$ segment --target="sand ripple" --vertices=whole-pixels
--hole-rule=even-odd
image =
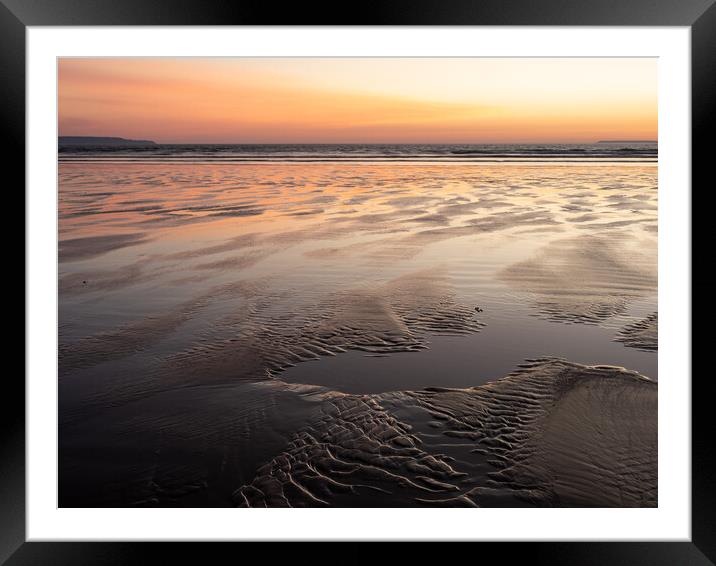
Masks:
[[[658,348],[658,313],[653,313],[644,319],[635,323],[627,325],[620,330],[615,338],[616,341],[624,343],[627,346],[648,351],[656,351]]]
[[[366,396],[333,394],[323,407],[323,417],[295,436],[286,450],[258,470],[256,478],[236,491],[234,500],[241,506],[403,505],[490,506],[497,496],[514,496],[537,506],[591,506],[648,507],[657,505],[657,384],[633,372],[606,366],[588,367],[552,358],[532,361],[501,380],[471,389],[430,389],[422,391]],[[444,436],[460,440],[473,447],[464,459],[456,460],[432,449],[415,433],[409,418],[398,419],[390,412],[397,407],[408,409],[413,405],[428,411]],[[486,458],[492,469],[482,475],[467,472],[472,464]]]
[[[594,324],[625,311],[629,301],[655,292],[657,283],[654,261],[655,254],[644,251],[640,246],[641,242],[625,242],[592,235],[554,241],[542,248],[534,257],[509,266],[500,272],[500,277],[511,286],[532,295],[537,309],[541,316],[559,322],[577,322]]]
[[[363,504],[375,503],[383,506],[408,502],[410,494],[458,491],[457,487],[448,482],[465,475],[454,470],[446,460],[422,451],[418,438],[410,434],[410,427],[390,415],[374,397],[341,396],[326,402],[322,419],[313,426],[303,431],[292,440],[286,451],[258,470],[257,477],[249,484],[237,489],[234,498],[239,506],[262,507],[281,507],[356,505],[355,496],[360,496]],[[395,490],[405,493],[396,496]]]
[[[298,363],[353,350],[376,354],[417,351],[428,347],[428,333],[455,335],[478,332],[482,326],[473,307],[458,303],[444,274],[439,271],[430,270],[401,276],[382,285],[361,287],[335,293],[313,303],[303,304],[300,309],[277,313],[275,307],[282,297],[267,295],[256,299],[252,304],[218,322],[205,340],[190,349],[172,356],[166,363],[166,375],[173,381],[180,379],[229,381],[235,379],[259,380],[278,375],[281,371]]]
[[[421,392],[412,394],[437,417],[445,421],[445,434],[468,438],[477,442],[477,450],[489,457],[498,470],[489,474],[488,484],[508,488],[537,505],[558,506],[655,506],[657,501],[657,384],[633,372],[609,366],[588,367],[559,360],[536,360],[503,379],[471,390]]]

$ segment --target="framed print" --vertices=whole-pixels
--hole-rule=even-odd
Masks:
[[[26,190],[26,380],[11,385],[3,468],[3,557],[10,564],[155,560],[176,547],[136,544],[143,541],[338,541],[352,544],[352,560],[369,559],[368,541],[487,541],[496,555],[549,563],[712,563],[714,526],[708,380],[692,378],[691,290],[692,186],[706,177],[705,135],[712,129],[715,9],[710,2],[540,4],[539,14],[528,3],[384,4],[343,20],[329,7],[269,14],[264,7],[215,3],[89,4],[5,2],[3,6],[4,125],[13,144],[6,164],[24,179]],[[206,546],[181,545],[180,552],[205,561]]]

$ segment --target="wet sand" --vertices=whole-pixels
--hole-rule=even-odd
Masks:
[[[191,506],[272,505],[401,506],[426,505],[515,506],[652,506],[656,504],[657,291],[656,270],[656,167],[642,164],[558,165],[195,164],[61,163],[60,172],[59,312],[60,506]]]
[[[514,506],[519,501],[541,506],[651,507],[657,503],[657,384],[636,373],[613,367],[587,367],[559,360],[536,360],[497,382],[470,389],[432,389],[373,396],[325,395],[321,418],[296,435],[281,454],[258,469],[257,477],[233,495],[240,506],[385,506],[438,505],[461,506]],[[435,432],[425,432],[426,424]]]
[[[652,313],[643,320],[627,325],[619,331],[616,340],[622,342],[626,345],[631,347],[648,351],[656,351],[658,346],[658,313]]]

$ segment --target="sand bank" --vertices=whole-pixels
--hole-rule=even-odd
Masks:
[[[657,384],[636,373],[610,366],[590,367],[553,359],[536,360],[496,382],[470,389],[438,389],[370,396],[334,395],[324,403],[322,418],[295,436],[285,451],[259,469],[256,479],[235,491],[236,504],[244,506],[386,506],[447,505],[488,506],[509,504],[515,498],[537,506],[655,506],[657,502]],[[463,447],[457,458],[430,448],[429,436],[414,432],[426,425]],[[484,473],[474,473],[482,464]]]

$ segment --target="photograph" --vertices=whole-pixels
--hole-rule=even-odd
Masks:
[[[57,64],[57,504],[58,508],[227,507],[408,508],[473,507],[658,508],[658,129],[658,57],[56,57]]]

